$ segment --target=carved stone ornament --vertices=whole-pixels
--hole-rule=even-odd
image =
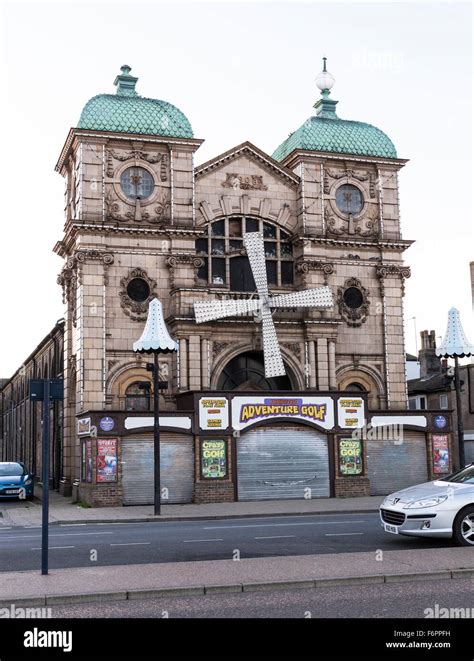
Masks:
[[[380,286],[382,297],[385,293],[385,286],[384,279],[387,277],[397,277],[401,278],[401,293],[403,297],[405,294],[405,279],[411,277],[411,270],[409,266],[400,266],[392,264],[382,264],[376,266],[376,274],[380,281]]]
[[[300,343],[282,343],[282,346],[289,350],[290,352],[294,354],[298,361],[301,361],[301,347]]]
[[[106,175],[111,179],[114,175],[113,159],[124,163],[129,160],[134,160],[138,167],[140,159],[141,160],[151,164],[161,163],[160,168],[160,177],[161,181],[167,181],[168,177],[169,156],[166,154],[158,153],[154,155],[137,149],[126,152],[120,152],[113,150],[106,150],[107,166]]]
[[[171,287],[179,286],[179,279],[177,276],[177,270],[191,267],[194,271],[194,282],[197,284],[198,279],[197,274],[200,267],[204,265],[204,261],[203,259],[192,254],[178,254],[170,257],[166,260],[166,264],[170,270],[170,275]]]
[[[221,185],[225,188],[231,188],[235,190],[260,190],[265,191],[269,189],[263,182],[263,176],[257,175],[248,175],[246,176],[235,173],[226,173],[226,180]]]
[[[136,268],[129,271],[128,275],[122,278],[120,282],[122,288],[119,294],[122,309],[133,321],[145,321],[147,318],[149,303],[156,295],[156,281],[149,277],[146,271],[140,268]],[[144,301],[136,301],[129,297],[127,289],[130,282],[136,278],[140,278],[148,284],[149,290],[149,295]]]
[[[63,303],[68,305],[68,310],[71,315],[73,325],[76,326],[77,318],[77,285],[81,282],[82,270],[82,265],[88,260],[92,260],[101,261],[104,267],[103,275],[104,279],[104,284],[108,285],[108,267],[114,263],[114,257],[112,253],[91,249],[81,249],[75,251],[72,255],[68,257],[66,262],[57,278],[57,283],[62,287],[63,297]]]
[[[295,269],[297,273],[301,274],[301,277],[303,284],[307,285],[307,276],[310,271],[321,271],[323,275],[325,285],[329,284],[328,283],[328,276],[334,272],[334,264],[328,262],[324,262],[320,260],[314,260],[304,259],[297,262],[295,266]]]
[[[368,291],[357,278],[348,278],[342,287],[338,287],[336,301],[341,315],[348,325],[352,327],[360,327],[366,320],[369,313],[370,302],[369,300]],[[351,292],[347,290],[359,290],[351,293],[357,295],[353,297],[348,296]]]
[[[214,360],[221,352],[222,352],[227,349],[230,345],[230,343],[224,342],[218,342],[214,341],[212,345],[212,355]]]
[[[121,214],[121,207],[118,201],[118,199],[113,193],[111,189],[109,188],[106,193],[105,197],[106,219],[109,220],[122,220],[124,219]]]
[[[120,201],[114,193],[110,186],[106,193],[105,198],[106,216],[107,220],[128,221],[145,222],[158,225],[164,224],[171,219],[171,210],[170,191],[163,187],[159,192],[157,198],[153,201],[154,206],[151,212],[146,208],[146,202],[139,199],[134,200],[129,204],[125,204]],[[122,206],[131,210],[124,212]]]
[[[353,169],[347,168],[344,170],[336,172],[332,172],[329,168],[326,171],[328,176],[333,179],[339,180],[343,178],[347,178],[347,179],[351,178],[356,180],[360,182],[364,182],[369,180],[371,175],[370,173],[362,174],[364,175],[359,174],[355,171]]]
[[[380,224],[376,206],[371,204],[371,208],[364,218],[356,218],[351,215],[347,218],[336,217],[333,213],[329,201],[327,201],[325,206],[327,223],[327,233],[331,235],[348,236],[354,236],[379,238],[380,234]]]

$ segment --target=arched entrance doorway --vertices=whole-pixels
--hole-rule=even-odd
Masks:
[[[292,379],[287,375],[270,378],[265,377],[263,352],[259,351],[250,351],[238,355],[229,361],[222,371],[218,381],[217,390],[293,390]]]

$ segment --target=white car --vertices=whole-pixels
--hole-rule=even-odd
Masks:
[[[404,489],[387,496],[380,507],[380,515],[383,529],[388,533],[426,537],[453,538],[457,545],[474,546],[474,463],[461,470],[441,479],[425,483]]]

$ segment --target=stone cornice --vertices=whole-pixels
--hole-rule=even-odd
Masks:
[[[109,235],[146,236],[159,236],[168,238],[174,236],[188,236],[198,238],[203,234],[204,228],[170,226],[159,228],[150,227],[146,228],[118,226],[114,225],[91,224],[79,223],[68,223],[64,237],[54,245],[53,252],[62,257],[67,256],[79,233],[96,234],[103,236]]]
[[[356,247],[380,248],[388,250],[397,250],[404,251],[415,242],[411,240],[401,240],[381,239],[369,241],[358,239],[336,238],[331,238],[316,236],[306,236],[296,236],[292,241],[296,244],[308,245],[312,243],[342,247],[345,246]]]
[[[297,149],[290,153],[282,162],[286,168],[291,168],[295,166],[303,160],[311,160],[324,161],[333,160],[337,161],[358,162],[366,164],[370,163],[375,164],[391,166],[398,170],[408,162],[408,159],[392,158],[386,158],[382,157],[345,154],[339,154],[331,152],[325,152]]]
[[[147,143],[176,145],[192,147],[194,152],[205,140],[192,138],[178,138],[167,136],[145,135],[139,134],[99,131],[72,127],[69,132],[55,167],[55,171],[62,173],[63,167],[71,151],[75,139],[80,138],[91,138],[95,140],[136,142]]]

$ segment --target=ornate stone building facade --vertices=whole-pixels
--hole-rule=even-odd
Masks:
[[[364,421],[377,414],[391,419],[407,408],[403,322],[404,283],[411,271],[402,260],[411,242],[401,237],[397,174],[405,164],[384,132],[368,124],[339,119],[330,95],[333,79],[326,70],[317,78],[321,93],[314,115],[282,143],[271,156],[246,142],[197,167],[194,155],[203,141],[194,137],[188,119],[170,103],[139,97],[128,66],[116,78],[117,93],[96,95],[85,105],[78,125],[70,131],[55,169],[65,178],[65,232],[54,248],[64,265],[58,278],[65,304],[64,351],[63,492],[76,488],[81,498],[93,504],[148,502],[131,484],[140,476],[138,455],[149,457],[151,376],[145,360],[131,350],[142,331],[149,303],[156,296],[162,302],[170,334],[179,342],[179,355],[160,358],[162,377],[168,386],[160,395],[163,418],[165,461],[175,465],[168,478],[178,495],[169,502],[228,500],[241,497],[297,497],[293,491],[252,490],[258,472],[271,471],[270,484],[294,484],[294,476],[276,478],[270,467],[251,462],[262,446],[293,438],[293,448],[298,447],[296,431],[325,468],[320,491],[314,479],[303,479],[317,495],[352,495],[370,492],[370,448],[365,443],[353,457],[354,471],[342,472],[340,441],[345,426],[334,415],[343,405],[363,408]],[[336,301],[331,311],[283,309],[273,315],[287,376],[265,379],[260,326],[251,318],[231,318],[196,326],[193,308],[194,301],[253,298],[255,286],[243,245],[243,233],[258,231],[263,233],[268,283],[273,294],[329,285]],[[230,411],[242,392],[274,402],[273,390],[284,403],[314,396],[332,419],[323,426],[314,418],[308,428],[298,429],[289,415],[273,415],[270,427],[255,426],[255,438],[244,441]],[[218,443],[215,452],[225,454],[225,468],[211,479],[202,454],[204,442]],[[413,442],[424,448],[425,473],[429,472],[429,421],[420,425],[412,421]],[[101,438],[115,440],[109,453],[113,479],[102,479],[98,466]],[[220,426],[202,422],[208,397],[211,410],[221,410]]]

